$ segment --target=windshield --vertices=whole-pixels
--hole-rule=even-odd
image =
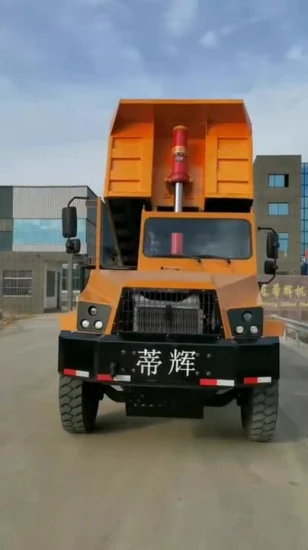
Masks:
[[[146,257],[170,257],[174,256],[193,257],[223,257],[233,259],[248,259],[251,255],[251,227],[248,221],[241,219],[223,219],[219,218],[215,219],[171,218],[149,218],[145,223],[144,243],[143,252]]]

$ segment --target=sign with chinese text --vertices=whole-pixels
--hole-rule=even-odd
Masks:
[[[260,292],[261,292],[262,303],[265,308],[269,310],[286,310],[295,311],[308,310],[308,276],[295,276],[288,275],[284,276],[277,276],[269,285],[262,285]],[[265,276],[260,278],[261,281]]]
[[[197,354],[196,351],[190,350],[181,350],[175,349],[170,351],[169,358],[168,375],[174,373],[185,372],[185,376],[188,377],[191,372],[195,372],[195,362]],[[140,374],[147,376],[157,376],[159,373],[159,368],[162,364],[161,357],[161,351],[154,349],[148,349],[146,348],[138,352],[138,359],[136,366],[140,368]]]

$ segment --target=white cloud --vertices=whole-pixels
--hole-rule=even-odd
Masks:
[[[232,25],[230,24],[231,25],[227,25],[223,27],[222,27],[220,32],[222,36],[229,36],[235,32],[236,32],[237,28],[238,28],[237,25],[233,24]]]
[[[304,121],[308,120],[308,82],[302,84],[288,85],[279,83],[275,86],[259,88],[254,90],[247,94],[244,94],[244,98],[252,123],[255,154],[302,154],[304,160],[308,160],[308,152],[307,127]]]
[[[132,47],[128,47],[123,51],[123,55],[128,61],[132,61],[134,63],[139,64],[143,63],[143,59],[141,53],[138,49]]]
[[[212,31],[208,31],[201,37],[200,41],[201,45],[206,49],[212,49],[217,47],[217,36],[216,32]]]
[[[304,61],[308,59],[308,58],[307,54],[304,54],[303,49],[301,45],[294,45],[287,51],[286,55],[286,59],[296,61]]]
[[[0,154],[1,176],[0,185],[70,185],[87,183],[95,191],[101,194],[105,170],[105,160],[107,140],[111,121],[119,98],[150,97],[163,97],[162,85],[140,70],[124,82],[120,81],[116,90],[98,86],[87,87],[64,85],[37,96],[22,94],[9,81],[0,79],[0,114],[1,126],[6,130],[0,133]]]
[[[165,50],[168,55],[173,57],[173,56],[177,55],[178,51],[178,49],[175,45],[171,44],[167,44],[165,47]]]
[[[165,14],[165,24],[167,32],[171,35],[176,37],[180,37],[190,33],[193,28],[195,23],[197,19],[199,6],[199,0],[169,0],[169,4],[167,10]]]
[[[88,185],[95,193],[102,194],[104,177],[106,145],[106,140],[101,140],[93,142],[90,141],[82,143],[67,143],[62,145],[41,147],[37,146],[32,148],[26,147],[9,151],[5,154],[0,154],[1,168],[1,183],[4,185],[36,185],[40,186],[51,185]]]
[[[96,193],[101,193],[104,179],[107,138],[111,120],[118,97],[117,92],[113,95],[106,91],[66,88],[57,96],[49,96],[39,100],[34,98],[30,100],[18,95],[13,89],[7,86],[7,101],[0,103],[0,118],[5,131],[1,134],[0,149],[1,177],[0,185],[43,185],[88,184]],[[265,84],[244,94],[239,87],[236,96],[244,99],[252,122],[253,130],[254,154],[301,154],[308,162],[308,149],[307,128],[303,121],[308,120],[308,83],[293,85],[278,83],[269,87]],[[157,97],[162,96],[162,89],[159,83],[144,79],[136,83],[140,93],[136,94],[132,92],[133,88],[124,90],[122,96]],[[200,79],[200,88],[205,89],[205,82]],[[190,97],[186,89],[182,95]],[[227,90],[222,96],[229,96]]]

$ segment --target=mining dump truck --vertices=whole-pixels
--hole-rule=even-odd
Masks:
[[[254,210],[252,139],[251,123],[242,100],[120,100],[110,129],[103,196],[95,201],[96,230],[93,254],[85,263],[85,280],[76,309],[61,315],[58,356],[60,418],[65,431],[76,433],[88,433],[94,429],[100,401],[107,397],[125,406],[127,416],[164,417],[202,419],[209,407],[222,407],[236,401],[244,435],[248,440],[267,442],[274,437],[278,410],[280,367],[279,339],[284,329],[282,322],[265,316],[259,286],[271,281],[276,275],[279,243],[277,233],[271,228],[257,227]],[[67,252],[74,255],[80,253],[80,242],[77,237],[77,211],[72,200],[62,211],[62,224]],[[268,280],[260,282],[257,272],[256,234],[264,229],[264,272]],[[106,243],[107,222],[114,244]]]

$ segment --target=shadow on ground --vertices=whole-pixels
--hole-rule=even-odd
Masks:
[[[150,428],[159,425],[168,427],[163,430],[168,430],[170,424],[170,431],[172,431],[174,425],[183,426],[183,429],[192,431],[196,439],[231,441],[245,441],[241,425],[240,411],[236,404],[233,403],[219,409],[204,408],[204,420],[166,418],[126,417],[124,405],[120,408],[104,413],[104,406],[101,404],[95,430],[92,434],[103,435],[140,430]],[[279,412],[276,431],[273,443],[277,444],[302,441],[308,439],[308,423],[303,422],[302,419],[307,417],[307,400],[302,397],[297,400],[296,409],[294,406],[294,397],[287,399],[282,396]],[[295,421],[298,417],[299,421]]]

